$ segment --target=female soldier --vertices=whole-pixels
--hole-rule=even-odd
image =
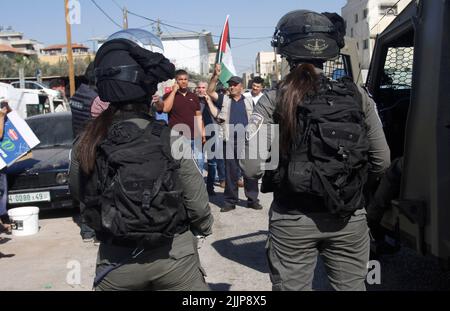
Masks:
[[[156,121],[149,116],[152,95],[156,92],[158,83],[174,77],[174,67],[162,54],[162,43],[156,36],[143,30],[132,29],[113,34],[97,53],[95,61],[95,71],[99,96],[102,101],[111,103],[108,109],[88,125],[75,149],[75,154],[81,168],[78,186],[71,182],[71,186],[80,197],[85,206],[83,213],[88,225],[94,229],[100,242],[94,286],[98,290],[207,290],[197,251],[195,234],[205,236],[211,234],[212,218],[203,180],[192,159],[173,160],[170,148],[170,131],[164,123]],[[76,174],[76,165],[72,165],[71,174]],[[71,177],[72,182],[78,179]]]
[[[289,63],[291,71],[281,84],[278,91],[273,91],[262,97],[255,108],[247,132],[247,154],[257,154],[250,149],[262,124],[277,124],[279,128],[280,147],[279,151],[280,161],[276,170],[264,173],[263,188],[274,192],[274,200],[271,207],[267,248],[267,256],[274,290],[310,290],[318,254],[322,256],[331,285],[337,290],[365,290],[365,279],[369,257],[369,237],[362,189],[367,179],[369,164],[371,173],[382,173],[389,165],[390,152],[386,142],[374,102],[348,78],[337,81],[329,81],[322,72],[323,63],[337,57],[344,45],[345,23],[337,14],[323,14],[302,10],[287,13],[278,23],[272,44]],[[245,159],[240,163],[246,175],[251,178],[262,177],[262,159],[255,160]],[[268,134],[267,140],[269,147],[272,138]]]

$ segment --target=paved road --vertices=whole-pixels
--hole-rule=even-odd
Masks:
[[[40,233],[30,237],[16,237],[1,235],[0,248],[0,273],[1,277],[0,290],[90,290],[94,272],[97,247],[91,243],[83,243],[79,236],[79,228],[76,223],[77,217],[71,212],[50,211],[40,213]],[[268,210],[271,200],[271,195],[261,195],[264,208],[261,212],[245,208],[245,202],[234,211],[222,214],[218,211],[224,195],[220,194],[212,199],[212,209],[215,217],[214,234],[207,238],[200,250],[202,263],[208,275],[207,280],[213,290],[245,290],[260,291],[271,290],[271,285],[264,250],[267,233]],[[434,259],[417,256],[411,251],[403,249],[399,254],[381,257],[381,285],[368,286],[370,290],[450,290],[450,275],[441,271]],[[313,284],[314,289],[323,290],[330,289],[323,267],[319,262]],[[81,272],[80,285],[68,285],[67,278],[74,281],[72,272],[79,268]],[[245,198],[242,189],[240,198]]]

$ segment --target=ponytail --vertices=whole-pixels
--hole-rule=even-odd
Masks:
[[[110,105],[99,117],[93,120],[87,125],[85,129],[81,135],[77,150],[76,151],[76,155],[79,162],[82,170],[86,175],[90,175],[93,172],[95,165],[97,146],[104,140],[108,132],[108,130],[112,122],[114,114],[116,113],[117,109],[114,105]]]
[[[306,95],[317,90],[317,85],[319,76],[316,72],[314,65],[305,63],[297,65],[286,77],[284,81],[281,83],[278,101],[278,105],[276,109],[276,113],[279,121],[280,129],[280,152],[285,155],[290,153],[292,142],[294,142],[298,132],[297,123],[297,107],[301,105]]]

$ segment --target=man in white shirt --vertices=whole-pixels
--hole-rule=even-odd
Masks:
[[[251,92],[244,93],[244,96],[253,98],[252,99],[255,106],[263,95],[264,83],[264,79],[258,76],[259,77],[255,77],[252,81],[252,88]]]

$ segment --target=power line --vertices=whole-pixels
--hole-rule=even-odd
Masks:
[[[174,21],[164,20],[165,22],[174,24],[187,25],[194,26],[198,26],[215,27],[219,28],[223,27],[219,25],[205,24],[189,23]],[[232,26],[235,28],[268,28],[272,29],[275,27],[271,26]]]
[[[239,40],[251,40],[256,39],[261,40],[266,39],[270,39],[273,37],[271,36],[266,36],[264,37],[230,37],[230,39]],[[214,37],[220,38],[222,36],[216,35],[211,35]]]
[[[196,31],[190,30],[188,29],[175,26],[159,21],[160,24],[165,26],[191,33],[199,34],[203,34],[203,33]],[[251,37],[247,38],[237,37],[230,37],[230,39],[241,40],[245,40],[264,39],[268,39],[273,37]],[[154,22],[158,22],[156,20],[146,17],[130,11],[128,11],[129,14],[144,19]],[[222,36],[216,35],[211,35],[214,37],[220,38]]]
[[[173,37],[171,38],[173,39],[179,44],[185,48],[191,50],[197,50],[187,46],[181,42],[181,40],[176,39],[174,35],[168,30],[167,31],[167,26],[166,28],[163,24],[163,26],[168,34]]]
[[[182,28],[174,26],[164,23],[160,21],[159,22],[160,24],[164,26],[170,27],[176,29],[188,32],[196,33],[197,34],[201,34],[200,32],[189,30]],[[128,11],[129,14],[146,20],[156,23],[158,23],[158,21],[144,16],[138,14],[130,11]]]
[[[381,21],[382,20],[387,16],[388,12],[398,5],[398,3],[402,0],[399,0],[387,10],[386,11],[385,13],[380,19],[370,30],[373,30]]]
[[[91,1],[105,16],[113,23],[120,28],[122,28],[122,26],[120,25],[109,16],[95,1],[96,0],[91,0]]]
[[[122,11],[123,10],[123,6],[120,6],[120,4],[118,4],[116,0],[110,0]]]
[[[235,49],[249,45],[254,44],[265,40],[268,38],[263,38],[265,39],[260,39],[253,41],[248,42],[240,45],[234,46],[233,49]]]
[[[152,22],[150,23],[148,23],[144,25],[137,27],[135,28],[142,29],[143,29],[147,27],[152,26],[156,23]]]

